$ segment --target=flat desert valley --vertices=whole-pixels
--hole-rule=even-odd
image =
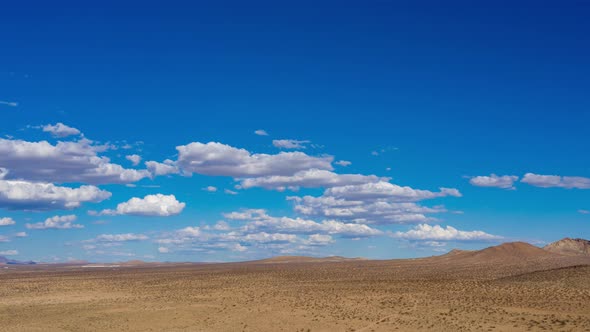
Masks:
[[[54,265],[0,266],[0,330],[5,331],[424,331],[590,331],[590,257],[552,252],[523,242],[505,244],[477,251],[454,251],[441,256],[417,259],[375,261],[338,258],[281,257],[253,262],[218,264],[165,264],[140,262],[114,265]]]

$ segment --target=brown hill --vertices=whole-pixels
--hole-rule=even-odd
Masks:
[[[541,260],[560,257],[559,255],[549,252],[540,248],[524,242],[510,242],[474,251],[453,249],[448,253],[441,256],[433,257],[436,261],[444,261],[449,263],[468,264],[502,263],[511,264],[517,264],[521,262],[536,260]]]
[[[524,242],[511,242],[474,251],[454,250],[446,254],[418,260],[424,268],[436,268],[438,276],[453,278],[462,275],[468,275],[486,278],[495,278],[538,271],[577,265],[590,265],[590,256],[568,256],[551,252]]]
[[[458,256],[463,255],[474,252],[475,251],[470,250],[454,249],[452,249],[452,250],[445,254],[436,257],[445,257],[449,258]]]
[[[504,243],[500,245],[483,249],[474,253],[474,257],[484,260],[493,259],[493,260],[502,259],[530,259],[548,257],[552,256],[552,254],[540,248],[525,242],[512,242],[508,243]]]
[[[564,238],[564,239],[551,243],[547,245],[543,248],[547,251],[563,255],[574,256],[590,256],[590,241],[584,239],[576,238],[578,239]]]

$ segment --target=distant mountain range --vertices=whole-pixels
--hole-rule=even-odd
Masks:
[[[505,243],[480,250],[464,250],[454,249],[444,255],[432,257],[444,260],[455,261],[459,261],[477,264],[478,262],[495,261],[511,262],[515,263],[529,259],[543,258],[547,259],[552,258],[557,258],[565,256],[590,257],[590,240],[565,238],[549,244],[542,248],[523,242],[515,242]],[[246,262],[249,263],[267,264],[288,263],[315,263],[338,262],[345,262],[367,260],[363,258],[349,258],[337,256],[324,257],[290,256],[278,256],[270,258],[254,261]],[[32,265],[37,263],[30,261],[19,261],[0,256],[0,265]],[[150,263],[139,261],[129,261],[115,264],[123,266],[150,265]],[[85,261],[71,262],[68,265],[85,264],[89,263]]]
[[[4,264],[9,265],[32,265],[36,264],[35,262],[31,261],[21,261],[9,259],[3,256],[0,256],[0,265]]]
[[[368,260],[364,258],[349,258],[338,256],[319,257],[297,256],[275,256],[275,257],[260,260],[252,261],[250,263],[274,264],[279,263],[315,263],[338,262],[347,262],[351,261]]]

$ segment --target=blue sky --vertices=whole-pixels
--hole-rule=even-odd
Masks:
[[[566,4],[530,2],[493,7],[466,2],[405,4],[382,2],[219,2],[215,5],[184,2],[103,2],[93,7],[70,2],[36,3],[24,2],[6,4],[0,26],[0,116],[0,255],[43,261],[91,260],[230,261],[289,254],[362,256],[373,258],[415,257],[436,254],[454,248],[480,248],[504,241],[525,240],[541,245],[564,237],[590,237],[590,157],[588,145],[590,66],[589,5],[578,1]]]

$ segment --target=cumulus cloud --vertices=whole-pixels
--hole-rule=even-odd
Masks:
[[[161,163],[154,161],[149,161],[145,163],[146,166],[149,172],[154,176],[166,175],[173,174],[177,174],[180,172],[174,161],[168,159]]]
[[[351,165],[352,163],[352,162],[344,160],[341,160],[334,163],[337,164],[337,165],[345,167]]]
[[[53,182],[63,183],[68,182],[74,182],[94,184],[121,183],[130,183],[138,181],[151,175],[147,170],[126,169],[119,165],[111,163],[109,158],[97,156],[98,152],[104,151],[105,147],[93,144],[90,140],[84,139],[74,142],[58,142],[55,146],[46,141],[32,142],[19,140],[0,139],[0,167],[7,169],[4,179],[19,179],[32,181]]]
[[[310,141],[306,140],[281,139],[279,140],[273,140],[272,143],[275,147],[283,149],[306,149],[306,145],[310,143]]]
[[[0,255],[5,256],[9,256],[18,255],[18,250],[6,250],[4,251],[0,251]]]
[[[275,177],[248,179],[242,181],[244,188],[255,185],[266,186],[275,185],[277,189],[290,188],[300,185],[308,187],[319,186],[327,188],[321,196],[288,197],[287,199],[294,202],[294,209],[298,214],[366,225],[421,223],[436,221],[437,219],[427,215],[430,214],[448,212],[443,206],[425,207],[415,203],[424,200],[446,197],[461,197],[461,193],[457,189],[449,188],[441,188],[438,192],[416,189],[407,186],[403,187],[389,182],[389,178],[354,174],[337,174],[326,171],[319,171],[315,172],[303,172],[293,177]]]
[[[42,130],[49,133],[53,136],[59,138],[61,138],[75,135],[79,135],[81,134],[80,130],[77,129],[66,125],[60,122],[54,125],[48,124],[44,126],[42,126]]]
[[[58,186],[48,183],[20,181],[0,180],[0,207],[9,209],[38,210],[67,209],[71,209],[79,207],[83,202],[92,202],[97,203],[111,197],[111,193],[90,185],[82,186],[78,188],[73,188]]]
[[[263,136],[267,136],[269,135],[265,130],[259,129],[254,132],[256,135]]]
[[[131,154],[133,155],[127,155],[125,158],[130,161],[133,165],[134,166],[136,166],[141,162],[142,158],[142,157],[136,154]]]
[[[435,218],[426,215],[429,214],[447,212],[445,208],[438,206],[433,208],[421,206],[415,203],[409,202],[392,202],[384,200],[348,200],[327,196],[314,197],[312,196],[306,196],[302,197],[289,197],[287,198],[295,203],[294,210],[299,213],[308,216],[329,218],[364,224],[396,224],[421,223],[435,221]]]
[[[235,191],[229,190],[230,189],[225,189],[224,192],[225,194],[232,195],[236,195],[239,194]]]
[[[471,185],[482,187],[495,187],[505,189],[514,189],[513,183],[518,180],[518,176],[509,175],[499,176],[495,174],[491,174],[490,176],[480,176],[472,177],[469,181]]]
[[[170,233],[164,233],[160,238],[156,240],[156,244],[157,243],[170,246],[175,245],[179,245],[188,243],[193,242],[196,238],[200,242],[206,242],[213,236],[217,237],[219,235],[206,233],[202,231],[200,227],[196,226],[189,226],[184,228],[176,230]]]
[[[18,238],[23,238],[28,236],[29,235],[25,232],[16,232],[14,236]]]
[[[301,234],[323,234],[338,235],[346,237],[367,237],[381,235],[381,231],[362,224],[349,223],[345,223],[333,220],[325,220],[321,222],[299,218],[281,217],[274,217],[267,214],[265,209],[248,209],[242,211],[223,214],[228,219],[233,220],[248,221],[241,229],[241,230],[247,233],[265,232],[272,233]]]
[[[213,227],[214,230],[223,231],[227,231],[231,229],[231,228],[227,222],[223,221],[218,221]]]
[[[433,226],[426,224],[421,224],[406,232],[397,232],[388,234],[392,237],[410,240],[446,241],[477,241],[500,240],[503,238],[502,237],[486,233],[482,231],[461,231],[449,226],[445,228],[438,225]]]
[[[331,236],[326,234],[316,233],[310,235],[306,238],[302,237],[295,233],[289,232],[274,232],[262,230],[247,231],[244,227],[233,228],[229,227],[187,227],[168,233],[162,234],[155,242],[161,245],[159,252],[163,253],[176,252],[209,252],[221,250],[225,251],[244,252],[252,248],[261,250],[267,255],[270,253],[281,253],[308,252],[314,248],[329,245],[335,242]],[[204,230],[211,230],[214,229],[221,232],[207,232]],[[247,211],[243,215],[248,215]]]
[[[321,234],[313,234],[308,237],[306,244],[314,246],[323,246],[334,243],[335,242],[332,237],[333,236]]]
[[[169,253],[170,251],[170,249],[166,247],[158,247],[158,252],[161,253]]]
[[[242,252],[248,249],[240,243],[246,244],[248,241],[258,243],[257,240],[265,241],[264,237],[252,236],[247,242],[243,237],[240,241],[235,233],[226,233],[218,234],[201,232],[198,227],[189,227],[184,229],[178,230],[168,234],[156,240],[158,244],[165,245],[160,248],[165,248],[163,252],[168,253],[174,251],[185,252],[183,251],[197,252],[204,251],[208,252],[220,250],[227,251]],[[266,245],[275,242],[265,242]]]
[[[149,238],[148,236],[141,234],[127,233],[123,233],[125,234],[104,234],[98,235],[94,240],[88,241],[91,242],[118,242],[139,241],[148,240]]]
[[[274,233],[270,234],[265,232],[259,232],[261,233],[248,234],[243,237],[242,240],[247,242],[268,243],[283,243],[296,242],[298,238],[296,235],[290,234]]]
[[[213,186],[208,186],[202,189],[203,190],[209,192],[217,192],[218,188],[217,190],[217,187]]]
[[[147,216],[153,216],[166,217],[180,214],[184,208],[186,204],[178,201],[174,195],[154,194],[156,195],[148,195],[143,198],[139,198],[135,197],[125,202],[118,204],[115,210],[107,209],[102,211],[97,215],[124,215]]]
[[[254,178],[243,179],[240,184],[242,188],[247,189],[253,187],[262,187],[266,189],[271,189],[284,190],[288,188],[297,190],[300,187],[312,188],[321,187],[333,187],[338,186],[362,184],[387,180],[387,178],[381,178],[374,175],[348,174],[339,174],[327,170],[311,169],[301,171],[289,176],[278,175]]]
[[[461,193],[457,189],[449,188],[440,188],[440,192],[433,192],[426,190],[419,190],[406,186],[402,187],[388,182],[380,181],[381,182],[368,183],[357,185],[349,185],[327,189],[323,195],[330,196],[349,200],[366,199],[375,199],[386,198],[401,202],[410,202],[449,196],[457,197],[461,197]]]
[[[37,230],[46,229],[65,229],[84,228],[84,226],[80,224],[73,223],[78,219],[75,215],[66,215],[64,216],[55,216],[47,219],[43,222],[32,224],[27,223],[26,226],[27,229],[39,229]]]
[[[332,164],[333,156],[313,157],[301,152],[283,152],[274,155],[264,154],[253,154],[246,150],[215,142],[204,143],[194,142],[187,145],[178,146],[178,165],[186,172],[214,176],[229,176],[237,178],[246,178],[278,175],[285,176],[290,176],[300,171],[312,169],[333,170]]]
[[[540,175],[532,173],[527,173],[520,182],[526,183],[533,186],[545,188],[556,187],[571,189],[573,188],[582,189],[590,189],[590,178],[571,176],[545,175]]]
[[[8,217],[2,217],[4,218],[0,218],[0,226],[5,226],[14,225],[15,223],[15,222],[12,218]]]

